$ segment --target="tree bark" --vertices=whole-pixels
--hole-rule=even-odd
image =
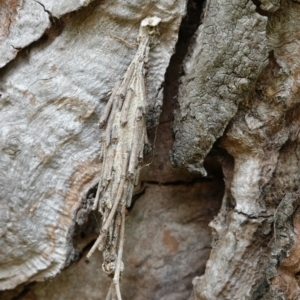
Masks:
[[[0,198],[0,247],[0,299],[104,299],[110,284],[101,270],[102,259],[97,251],[89,260],[85,258],[100,231],[101,215],[91,211],[96,194],[102,166],[114,164],[113,155],[109,155],[111,162],[102,163],[100,158],[101,146],[98,141],[105,130],[97,126],[113,88],[122,78],[137,50],[137,37],[141,21],[147,17],[160,17],[159,35],[150,49],[146,64],[147,125],[152,151],[144,157],[138,185],[135,189],[131,207],[127,209],[121,290],[123,299],[189,299],[193,300],[252,299],[300,299],[299,272],[300,231],[299,202],[299,114],[300,1],[294,0],[232,1],[209,0],[204,3],[195,0],[129,1],[49,1],[12,0],[1,3],[0,50]]]

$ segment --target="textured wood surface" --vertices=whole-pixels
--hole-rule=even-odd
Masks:
[[[19,41],[26,35],[26,42],[15,46],[23,48],[44,34],[40,40],[19,53],[16,59],[1,71],[1,83],[0,118],[1,122],[0,143],[2,152],[0,158],[0,184],[1,188],[0,217],[1,226],[0,255],[1,266],[0,273],[0,289],[8,289],[25,282],[43,280],[48,277],[56,275],[64,266],[76,256],[70,240],[76,211],[87,192],[96,183],[100,176],[99,143],[101,132],[98,127],[98,120],[108,98],[108,93],[123,75],[136,51],[135,46],[130,47],[114,35],[134,45],[141,20],[147,16],[159,14],[162,20],[161,34],[157,45],[149,56],[148,95],[150,107],[149,122],[155,124],[160,111],[164,75],[177,40],[179,25],[185,10],[185,1],[161,1],[156,3],[132,1],[124,3],[124,1],[96,1],[86,7],[80,8],[84,3],[57,1],[44,3],[49,15],[39,3],[32,1],[25,2],[15,10],[13,4],[7,4],[6,11],[15,12],[17,31],[10,30],[10,35],[1,42],[1,58],[9,54],[2,66],[14,57],[5,48],[10,38]],[[36,14],[38,20],[45,19],[45,23],[39,21],[37,26],[33,24],[32,14]],[[32,23],[18,25],[23,16]],[[49,26],[49,17],[53,19],[51,27],[44,35],[45,29]],[[65,14],[60,20],[51,17],[51,11],[55,17]],[[74,13],[64,14],[77,9]],[[29,27],[31,35],[26,31]]]
[[[205,275],[194,280],[195,290],[194,299],[209,300],[236,299],[299,299],[300,292],[298,280],[299,265],[297,256],[299,255],[299,159],[298,153],[299,133],[299,63],[300,49],[299,45],[300,9],[299,5],[291,1],[282,1],[281,6],[267,13],[268,19],[266,30],[269,52],[268,64],[259,75],[255,86],[240,105],[237,114],[231,121],[219,143],[229,154],[222,158],[226,184],[226,188],[222,208],[218,216],[211,224],[215,237],[215,243],[206,267]]]
[[[128,1],[12,1],[1,2],[0,50],[0,152],[0,289],[16,289],[0,295],[1,299],[10,300],[17,295],[21,299],[63,299],[79,296],[95,299],[107,291],[107,285],[100,275],[100,263],[96,257],[92,267],[83,258],[99,234],[99,228],[91,220],[94,216],[90,211],[101,170],[98,120],[109,98],[108,94],[122,77],[136,53],[136,39],[141,20],[148,16],[157,16],[162,19],[157,45],[151,49],[148,64],[147,90],[149,107],[147,117],[148,132],[154,151],[143,162],[151,166],[141,172],[141,190],[133,199],[134,206],[128,210],[124,258],[128,266],[123,278],[122,292],[125,299],[182,299],[188,297],[193,288],[190,300],[274,300],[285,299],[298,300],[300,296],[299,271],[300,236],[299,193],[300,73],[300,11],[299,0],[226,1],[206,0],[204,11],[197,1]],[[179,38],[180,43],[186,43],[187,52],[176,46],[176,51],[186,60],[171,59],[178,36],[189,32],[189,26],[199,27],[192,39]],[[210,247],[211,237],[207,226],[218,208],[225,184],[225,191],[218,216],[210,222],[213,239]],[[50,282],[26,286],[30,282],[43,280],[56,275],[62,271],[61,275]],[[173,170],[167,154],[172,147],[171,162],[184,170]],[[179,29],[187,5],[189,9],[185,22]],[[191,17],[196,9],[198,15],[195,23]],[[174,137],[171,131],[175,107]],[[70,268],[62,272],[72,261],[78,261]],[[82,288],[77,282],[83,282],[83,273],[87,274]],[[163,116],[159,117],[164,97]],[[204,262],[208,258],[204,274]],[[74,250],[72,240],[78,249]]]
[[[198,28],[194,43],[190,48],[190,52],[185,60],[184,71],[178,97],[179,107],[175,119],[175,141],[172,154],[173,164],[178,167],[187,168],[191,171],[202,174],[206,173],[202,165],[204,157],[208,154],[213,144],[223,133],[228,123],[237,111],[238,105],[247,95],[252,88],[260,72],[267,62],[268,54],[266,34],[267,18],[258,14],[255,6],[251,1],[243,0],[228,1],[225,5],[223,1],[213,0],[206,3],[203,19],[203,24]]]

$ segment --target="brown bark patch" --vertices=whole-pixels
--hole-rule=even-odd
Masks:
[[[20,5],[21,0],[8,0],[4,1],[0,1],[1,10],[0,15],[1,20],[0,27],[0,41],[2,40],[9,35],[10,28],[13,22],[14,22],[17,15],[17,10]]]
[[[99,161],[99,158],[89,159],[76,166],[73,173],[70,178],[70,186],[69,190],[66,195],[65,208],[72,208],[79,203],[79,199],[85,195],[88,190],[94,183],[95,179],[99,174]],[[71,214],[65,214],[69,216]]]
[[[166,229],[163,232],[163,242],[165,246],[169,249],[170,253],[172,253],[176,252],[179,246],[179,244],[177,240],[171,235],[170,230]]]
[[[283,291],[287,299],[296,300],[300,298],[299,274],[300,272],[300,212],[299,208],[294,215],[293,220],[293,224],[294,228],[293,233],[295,234],[294,239],[294,245],[292,249],[287,253],[287,257],[282,262],[277,275],[272,281],[272,285],[276,287],[279,291]]]

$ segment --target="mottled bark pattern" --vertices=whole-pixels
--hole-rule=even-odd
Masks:
[[[255,82],[260,72],[267,62],[267,51],[266,28],[267,18],[260,15],[255,11],[255,5],[250,1],[233,0],[226,3],[220,0],[209,0],[206,5],[202,24],[196,33],[195,42],[190,49],[190,53],[185,62],[184,69],[185,74],[182,79],[178,100],[180,107],[175,116],[175,142],[173,147],[172,160],[175,166],[188,168],[191,172],[206,173],[202,166],[203,160],[218,137],[222,135],[228,123],[237,111],[238,105],[245,98]]]
[[[98,246],[104,249],[104,269],[112,275],[120,274],[122,268],[121,257],[127,270],[122,275],[122,295],[124,300],[180,300],[189,298],[193,300],[300,300],[300,171],[300,62],[300,0],[206,0],[200,23],[200,3],[193,0],[163,0],[159,1],[133,0],[65,0],[1,0],[0,52],[0,290],[1,299],[40,300],[84,298],[103,299],[110,283],[103,278],[98,252],[86,260],[87,253]],[[155,47],[150,49],[148,64],[140,58],[136,61],[138,29],[142,20],[148,16],[158,16],[161,21]],[[144,163],[151,166],[141,170],[139,189],[131,200],[131,192],[146,136],[146,123],[154,152],[146,157]],[[194,38],[184,40],[186,50],[176,46],[176,55],[171,59],[179,33],[185,36],[193,26]],[[149,66],[147,80],[136,86],[129,81],[142,71],[145,64]],[[147,89],[148,109],[147,114],[136,101],[137,89],[142,96]],[[124,240],[125,202],[134,204],[127,210],[127,239]],[[177,99],[178,103],[172,137],[171,124]],[[99,156],[99,136],[102,136],[103,162]],[[105,216],[101,232],[101,215],[92,209],[93,204]],[[60,274],[52,281],[28,285]],[[186,8],[190,8],[180,30],[179,26]],[[178,169],[174,171],[167,156],[172,147],[171,161]],[[100,232],[104,238],[92,248]],[[197,11],[197,20],[193,20],[191,11]],[[159,117],[164,96],[163,116]],[[208,224],[222,204],[216,218]],[[72,261],[77,263],[64,270]],[[112,223],[104,224],[110,218]]]
[[[158,120],[162,98],[164,75],[177,40],[180,22],[185,12],[186,0],[150,2],[146,1],[110,1],[96,0],[84,7],[89,1],[25,1],[1,1],[0,54],[1,65],[0,88],[0,227],[0,289],[11,289],[20,284],[44,280],[55,275],[71,262],[78,258],[78,252],[73,249],[72,241],[77,211],[86,197],[87,192],[99,181],[101,166],[99,154],[99,137],[102,132],[97,125],[111,91],[117,81],[121,79],[138,49],[127,44],[136,44],[140,23],[147,16],[159,15],[162,20],[161,32],[156,45],[150,53],[147,91],[149,108],[148,121],[154,125]],[[11,45],[18,48],[18,55]]]
[[[16,57],[17,53],[23,48],[29,45],[33,42],[39,39],[50,25],[49,15],[37,1],[25,0],[9,0],[0,2],[0,20],[1,18],[0,27],[0,68],[4,66],[9,62]]]
[[[254,89],[241,104],[238,112],[230,124],[221,140],[221,146],[226,149],[234,160],[234,166],[227,163],[223,166],[226,179],[226,190],[221,211],[211,225],[215,233],[215,243],[204,276],[194,279],[195,289],[192,299],[238,299],[300,299],[300,290],[298,280],[299,264],[299,235],[298,231],[299,223],[299,155],[298,145],[299,137],[299,99],[300,71],[298,61],[300,53],[299,41],[300,37],[300,5],[288,0],[282,2],[279,10],[268,14],[267,36],[270,52],[268,65],[260,74]]]

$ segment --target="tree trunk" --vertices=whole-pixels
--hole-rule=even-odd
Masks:
[[[151,40],[148,59],[144,54],[145,91],[148,108],[145,117],[152,151],[144,157],[130,206],[126,211],[125,240],[121,281],[122,299],[205,300],[240,299],[300,299],[299,273],[300,223],[298,138],[300,126],[299,88],[300,82],[300,2],[296,0],[226,1],[217,0],[137,1],[106,0],[82,1],[7,0],[1,2],[0,53],[0,146],[0,220],[1,224],[0,255],[0,298],[10,300],[105,299],[111,281],[102,270],[102,255],[97,251],[87,260],[87,255],[100,232],[102,214],[92,210],[103,166],[114,166],[121,154],[108,154],[101,162],[100,153],[106,147],[98,141],[106,130],[97,126],[112,90],[123,77],[130,63],[135,60],[141,38],[137,40],[141,21],[147,17],[157,17],[161,19],[155,39]],[[121,128],[123,145],[130,138],[123,123]],[[117,188],[112,184],[112,196]]]

